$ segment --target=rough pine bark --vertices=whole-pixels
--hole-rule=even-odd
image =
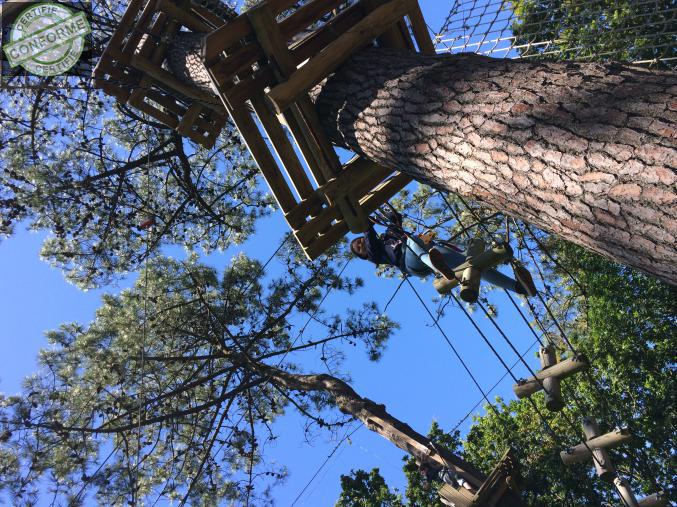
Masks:
[[[384,49],[371,49],[358,53],[325,82],[316,99],[321,119],[332,140],[380,164],[409,174],[419,181],[478,200],[489,207],[519,218],[614,260],[635,267],[673,284],[677,283],[675,240],[677,233],[677,195],[675,191],[677,160],[677,74],[667,71],[654,71],[617,64],[499,60],[473,55],[424,56]]]

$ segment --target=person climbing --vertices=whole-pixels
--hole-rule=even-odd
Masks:
[[[372,224],[363,235],[352,240],[350,246],[352,253],[361,259],[370,261],[377,265],[390,265],[398,268],[406,275],[424,278],[432,274],[437,274],[451,280],[457,277],[452,268],[466,262],[466,255],[463,250],[449,243],[441,244],[426,244],[403,230],[402,223],[402,215],[393,209],[384,213],[389,224],[384,234],[379,237]],[[521,283],[492,268],[483,271],[480,278],[498,287],[520,294],[531,294],[536,289],[529,287],[525,290]]]

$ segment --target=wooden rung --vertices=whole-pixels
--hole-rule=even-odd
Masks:
[[[107,48],[112,49],[119,49],[125,59],[124,62],[128,62],[126,55],[134,51],[146,31],[147,26],[152,17],[155,12],[155,3],[151,0],[149,0],[143,9],[138,19],[134,20],[134,30],[130,33],[128,38],[121,48],[118,48],[112,45],[108,45]]]
[[[561,380],[556,377],[549,377],[542,380],[544,395],[544,401],[547,409],[553,411],[559,411],[565,406],[561,391]],[[540,348],[539,355],[542,371],[555,365],[558,364],[555,347],[549,344]]]
[[[237,42],[251,34],[253,30],[247,16],[241,15],[233,20],[228,22],[217,29],[209,33],[205,38],[203,50],[203,60],[209,64],[225,50],[235,45]]]
[[[457,278],[450,280],[443,277],[437,278],[433,281],[433,285],[439,294],[446,294],[459,284],[464,272],[467,268],[472,267],[482,270],[492,268],[509,260],[512,256],[512,249],[507,244],[501,244],[494,247],[453,268]]]
[[[396,24],[384,31],[377,39],[380,47],[384,47],[405,49],[409,49],[407,42],[403,36],[399,26],[402,20],[399,20]],[[383,0],[361,0],[360,4],[364,6],[365,10],[369,12],[386,2]]]
[[[305,221],[306,217],[311,216],[315,216],[320,212],[323,207],[324,202],[317,192],[315,192],[307,199],[301,200],[295,208],[288,213],[285,217],[290,223],[301,223]]]
[[[309,26],[313,23],[318,20],[324,15],[341,5],[346,0],[313,0],[297,9],[294,13],[287,17],[279,23],[279,27],[285,39],[285,42],[293,38],[293,36]]]
[[[567,465],[582,461],[590,457],[592,453],[587,449],[608,448],[615,447],[633,438],[628,428],[621,428],[592,439],[560,452],[563,463]]]
[[[613,481],[616,488],[622,500],[624,506],[629,507],[639,507],[639,503],[638,503],[634,494],[628,482],[625,478],[619,477],[615,477]]]
[[[223,26],[226,22],[224,19],[207,8],[202,6],[197,3],[190,2],[190,8],[193,13],[201,18],[213,28],[209,29],[217,28]]]
[[[600,448],[593,448],[592,451],[593,462],[597,476],[607,482],[612,482],[616,475],[616,471],[614,466],[606,449]],[[600,430],[595,420],[589,417],[584,417],[582,421],[582,427],[585,435],[586,441],[592,440],[600,435]]]
[[[639,500],[638,503],[640,507],[666,507],[669,505],[667,495],[663,492],[658,492],[645,497]]]
[[[520,383],[513,385],[513,390],[516,396],[520,399],[531,395],[542,389],[542,381],[547,378],[552,377],[556,377],[560,379],[566,378],[589,367],[589,364],[583,356],[577,356],[562,361],[550,367],[536,373],[536,376],[520,382]]]
[[[288,80],[274,87],[269,95],[279,113],[283,111],[340,66],[358,49],[368,43],[386,30],[412,9],[415,0],[393,0],[388,3],[377,8],[343,34],[291,75]]]
[[[136,16],[143,6],[143,0],[131,0],[125,12],[117,25],[122,27],[130,25],[134,20]],[[109,40],[108,44],[114,46],[119,46],[126,34],[123,30],[116,30]]]

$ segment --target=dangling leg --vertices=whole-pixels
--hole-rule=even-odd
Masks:
[[[427,252],[424,248],[411,238],[407,238],[406,242],[404,246],[405,250],[405,265],[407,273],[411,275],[423,278],[429,275],[434,271],[429,263],[429,256]]]
[[[521,287],[514,279],[500,272],[495,267],[482,272],[481,277],[484,280],[498,287],[520,294],[522,294]]]

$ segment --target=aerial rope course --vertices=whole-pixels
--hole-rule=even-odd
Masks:
[[[563,464],[591,460],[599,477],[615,486],[623,506],[667,505],[667,500],[659,493],[637,501],[627,481],[617,474],[606,450],[626,442],[632,435],[626,426],[603,434],[594,416],[594,407],[587,407],[574,395],[569,411],[562,393],[562,380],[584,371],[604,408],[604,394],[591,373],[592,362],[577,352],[524,264],[515,258],[510,238],[517,239],[520,259],[524,249],[538,266],[522,225],[505,215],[504,238],[497,239],[486,223],[503,217],[498,213],[482,217],[459,196],[474,222],[466,225],[444,194],[439,194],[450,215],[441,218],[419,236],[404,231],[400,214],[388,202],[413,179],[357,154],[345,164],[339,159],[312,100],[313,89],[362,47],[375,43],[384,48],[403,48],[429,55],[454,50],[457,40],[448,36],[461,16],[465,30],[470,19],[477,18],[474,28],[459,39],[465,46],[486,54],[524,50],[527,57],[540,45],[532,41],[522,46],[502,33],[491,37],[497,25],[504,23],[499,2],[452,9],[433,41],[416,0],[362,0],[340,10],[340,0],[311,0],[299,6],[295,0],[266,0],[240,16],[213,1],[132,0],[94,70],[94,85],[127,106],[131,106],[209,149],[229,119],[235,124],[267,182],[297,242],[310,261],[319,257],[349,233],[362,235],[350,245],[357,257],[401,268],[404,278],[386,304],[386,309],[406,281],[493,413],[500,415],[488,397],[492,389],[484,390],[408,276],[433,277],[434,288],[459,308],[505,370],[503,377],[511,376],[516,397],[527,400],[553,442],[560,447]],[[358,408],[346,409],[353,417],[415,457],[423,469],[441,479],[440,500],[449,506],[521,506],[518,464],[510,448],[488,476],[391,416],[384,407],[357,395],[347,384],[336,386],[334,394],[349,391],[360,400]],[[482,280],[503,290],[539,346],[541,369],[535,372],[480,298]],[[547,411],[560,413],[571,430],[580,431],[572,415],[580,418],[584,439],[573,447],[566,446],[532,396],[542,390]],[[517,358],[510,366],[464,305],[476,305]],[[562,340],[553,340],[530,298],[537,299]],[[541,333],[535,329],[510,292],[523,296]],[[449,241],[438,237],[437,229],[454,220],[456,231]],[[141,401],[143,397],[145,317],[140,359]],[[528,379],[518,379],[512,370],[519,362],[531,373]],[[291,352],[313,317],[312,313],[279,362]],[[150,234],[156,224],[151,216],[137,226]],[[550,260],[557,263],[526,224],[531,238]],[[387,226],[387,242],[375,233],[373,225]],[[506,263],[513,267],[513,279],[495,268]],[[291,236],[290,234],[261,268],[261,273]],[[467,241],[465,249],[452,241],[463,234]],[[483,22],[489,25],[483,36],[475,31]],[[356,429],[348,431],[327,460]],[[141,406],[140,402],[138,452],[141,446]],[[563,343],[568,358],[557,357]],[[254,459],[252,450],[249,463],[250,483]],[[330,286],[318,305],[317,313],[331,290]],[[451,290],[460,285],[460,300]],[[253,424],[253,414],[242,413]],[[186,504],[190,488],[180,503]],[[302,495],[319,470],[294,501]]]

